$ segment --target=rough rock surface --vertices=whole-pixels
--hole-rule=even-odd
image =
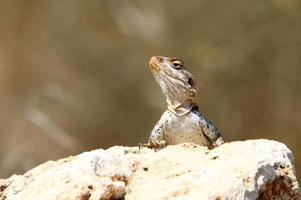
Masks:
[[[248,140],[228,143],[212,150],[192,144],[183,144],[170,146],[158,151],[145,148],[139,150],[138,147],[126,147],[116,146],[105,150],[101,149],[83,153],[77,156],[54,161],[47,162],[29,171],[22,176],[14,175],[7,179],[0,180],[0,199],[12,200],[41,199],[45,200],[64,199],[88,200],[111,199],[211,199],[215,200],[230,199],[300,199],[300,190],[295,175],[292,152],[282,143],[266,140]]]

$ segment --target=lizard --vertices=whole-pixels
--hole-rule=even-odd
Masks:
[[[224,143],[224,141],[218,129],[207,119],[203,115],[199,110],[196,99],[197,98],[196,81],[190,72],[186,70],[183,60],[174,57],[152,56],[149,62],[149,67],[156,81],[159,85],[163,94],[166,96],[167,108],[153,129],[151,133],[147,144],[142,144],[142,146],[159,149],[169,145],[189,142],[212,148],[216,147]]]

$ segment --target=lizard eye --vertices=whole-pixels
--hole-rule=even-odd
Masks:
[[[183,62],[179,60],[175,61],[172,63],[174,68],[177,68],[175,69],[182,67],[183,67]]]
[[[192,78],[188,78],[188,83],[191,87],[193,85],[194,81]]]

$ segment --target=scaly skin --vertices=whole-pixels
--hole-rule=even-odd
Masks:
[[[149,64],[150,69],[155,78],[157,83],[159,84],[163,93],[166,97],[168,109],[163,114],[158,122],[155,126],[150,135],[149,141],[147,144],[141,145],[155,148],[161,148],[167,145],[189,142],[209,147],[210,148],[218,146],[224,143],[222,136],[209,120],[208,120],[199,112],[196,100],[196,95],[197,93],[193,76],[185,69],[183,61],[177,58],[164,57],[160,56],[155,56],[150,59]]]

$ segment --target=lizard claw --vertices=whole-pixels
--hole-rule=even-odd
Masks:
[[[213,144],[213,146],[214,148],[219,146],[225,143],[223,139],[221,138],[223,137],[219,137]]]
[[[144,147],[148,147],[149,144],[147,143],[139,143],[138,145],[139,149],[140,149]]]
[[[151,148],[157,150],[161,149],[165,147],[166,147],[166,141],[164,140],[159,141],[155,139],[152,139],[151,141],[150,139],[148,143],[139,143],[138,146],[140,150],[142,147],[146,147]]]

